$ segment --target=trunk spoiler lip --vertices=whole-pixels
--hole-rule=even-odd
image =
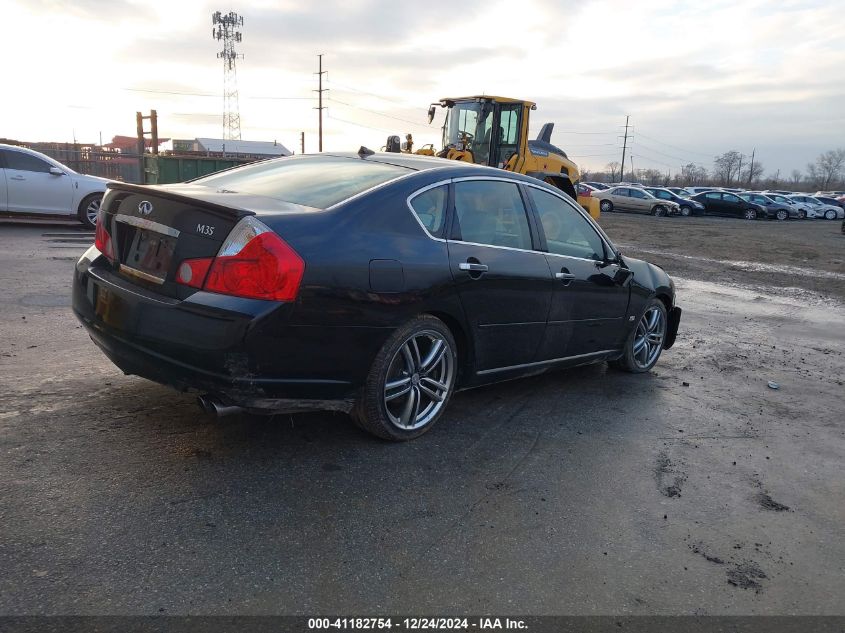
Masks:
[[[241,218],[247,215],[275,215],[319,212],[324,210],[271,197],[239,192],[219,193],[210,188],[194,185],[184,192],[169,185],[141,185],[118,182],[112,182],[106,187],[110,190],[154,196],[185,204],[195,205],[231,217]],[[214,198],[226,196],[225,204]],[[188,183],[174,183],[178,185],[183,185]]]
[[[185,195],[157,186],[141,185],[119,182],[110,182],[107,186],[108,190],[123,191],[132,193],[153,195],[177,202],[193,204],[231,216],[242,217],[246,215],[256,215],[255,211],[241,207],[228,205],[223,205],[197,197]]]

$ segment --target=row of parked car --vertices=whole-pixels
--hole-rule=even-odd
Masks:
[[[775,190],[755,191],[731,188],[703,187],[663,187],[647,186],[640,183],[605,183],[589,182],[578,183],[578,196],[598,198],[601,212],[622,211],[647,213],[657,216],[678,214],[682,216],[701,215],[715,215],[740,217],[751,220],[768,218],[778,220],[816,218],[832,220],[845,218],[845,191],[818,192],[814,194]]]

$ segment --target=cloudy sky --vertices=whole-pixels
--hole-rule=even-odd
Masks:
[[[231,0],[228,4],[201,0],[3,0],[5,29],[0,46],[4,61],[4,97],[0,102],[0,137],[31,141],[95,141],[117,134],[134,135],[134,112],[156,108],[161,137],[222,136],[222,64],[214,55],[221,45],[211,38],[213,11],[235,11],[245,17],[238,72],[243,139],[275,140],[299,152],[299,131],[306,133],[306,151],[317,151],[315,98],[317,53],[324,53],[328,107],[324,121],[324,150],[346,150],[382,146],[388,134],[413,132],[418,143],[439,142],[439,129],[426,123],[426,106],[441,97],[485,93],[535,100],[531,131],[535,133],[545,121],[555,121],[554,141],[586,168],[600,168],[619,157],[625,115],[632,117],[634,166],[675,172],[682,163],[695,162],[711,168],[714,155],[732,149],[757,156],[769,173],[802,168],[822,151],[845,146],[845,44],[842,0],[712,0],[691,2],[603,0],[460,0]]]

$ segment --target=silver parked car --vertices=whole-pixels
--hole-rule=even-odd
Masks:
[[[77,218],[89,228],[94,228],[102,197],[109,181],[102,178],[80,174],[66,166],[41,153],[22,147],[0,144],[0,214],[20,214],[69,218]]]
[[[609,212],[614,210],[647,213],[657,216],[681,213],[678,203],[668,200],[659,199],[648,192],[637,187],[617,186],[606,190],[594,191],[592,197],[599,199],[601,212]]]

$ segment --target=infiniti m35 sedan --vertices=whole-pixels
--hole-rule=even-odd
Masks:
[[[442,415],[455,390],[566,367],[604,361],[629,372],[647,372],[675,341],[681,313],[672,280],[657,266],[622,255],[595,222],[569,196],[539,180],[501,170],[442,159],[370,152],[364,148],[357,154],[304,155],[252,164],[177,185],[143,186],[111,182],[99,210],[95,243],[75,265],[72,307],[94,341],[121,370],[179,389],[200,392],[200,405],[218,415],[242,411],[259,414],[324,409],[347,411],[363,429],[388,440],[407,440],[426,432]]]

